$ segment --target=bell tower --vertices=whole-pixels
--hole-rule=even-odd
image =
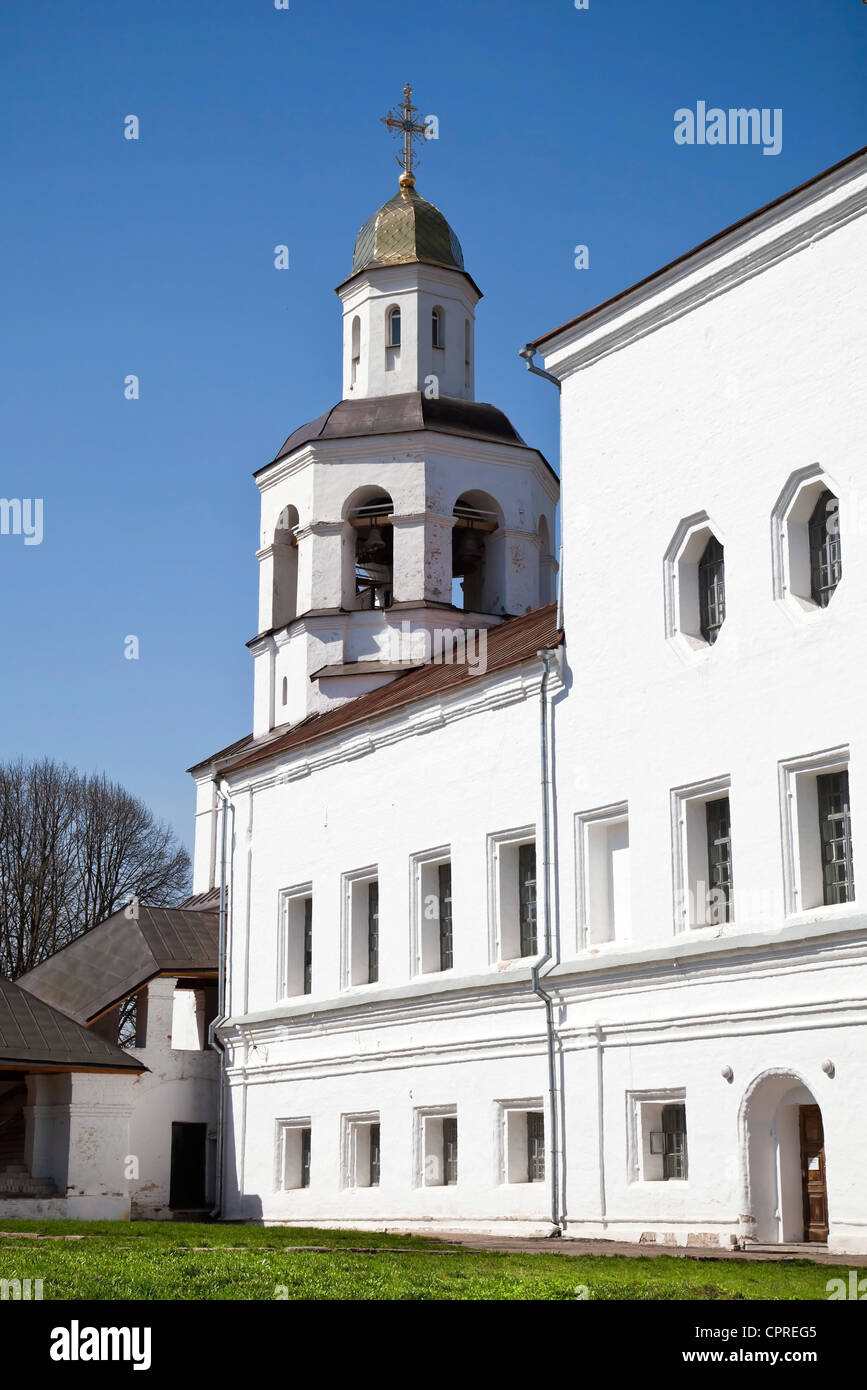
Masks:
[[[255,659],[254,736],[261,737],[376,688],[485,629],[552,599],[556,567],[551,550],[558,496],[558,480],[540,453],[525,444],[501,410],[474,400],[475,310],[482,294],[465,268],[460,241],[441,212],[415,191],[414,144],[425,133],[406,86],[403,105],[383,120],[401,139],[399,191],[365,222],[356,238],[350,275],[336,289],[343,306],[343,398],[325,414],[289,435],[273,461],[255,474],[261,495],[259,635],[249,644]]]

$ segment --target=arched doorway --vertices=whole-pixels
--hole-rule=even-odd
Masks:
[[[821,1111],[816,1098],[800,1076],[790,1071],[776,1070],[759,1076],[748,1089],[741,1106],[740,1121],[746,1204],[743,1211],[752,1219],[747,1231],[760,1243],[825,1243],[828,1235],[828,1212],[824,1132]]]

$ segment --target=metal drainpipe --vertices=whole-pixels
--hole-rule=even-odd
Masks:
[[[559,379],[551,373],[535,365],[534,360],[537,349],[529,344],[519,351],[519,356],[526,362],[527,370],[536,375],[554,384],[561,391],[561,383]]]
[[[224,1102],[225,1079],[224,1074],[225,1050],[216,1030],[225,1020],[225,973],[227,910],[227,827],[229,810],[234,811],[229,795],[220,788],[218,774],[212,778],[221,807],[221,865],[218,939],[218,994],[217,1015],[209,1025],[208,1036],[209,1047],[216,1051],[220,1057],[215,1168],[215,1205],[209,1214],[214,1218],[222,1214]]]
[[[542,817],[542,892],[544,954],[532,969],[532,989],[545,1005],[548,1067],[549,1106],[551,1132],[550,1155],[552,1237],[562,1237],[559,1148],[560,1119],[556,1083],[556,1040],[552,998],[540,985],[540,974],[544,966],[558,964],[559,946],[555,955],[551,926],[551,841],[550,818],[551,776],[548,730],[548,685],[552,660],[556,659],[556,654],[551,648],[536,652],[544,667],[540,693],[540,738]]]

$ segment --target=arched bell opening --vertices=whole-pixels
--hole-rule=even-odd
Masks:
[[[465,611],[492,611],[491,583],[494,568],[490,551],[491,539],[501,525],[502,515],[496,501],[485,493],[475,491],[461,494],[452,510],[455,519],[452,534],[452,603]]]
[[[272,627],[277,628],[292,622],[297,615],[298,583],[298,541],[296,532],[299,525],[299,514],[296,508],[290,505],[283,508],[278,519],[273,540],[273,572]]]
[[[345,577],[344,606],[356,610],[388,609],[393,601],[393,583],[394,549],[392,520],[394,505],[390,495],[378,489],[366,488],[354,496],[347,508],[345,541],[347,558]]]

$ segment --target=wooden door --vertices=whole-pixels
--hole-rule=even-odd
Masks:
[[[820,1108],[815,1105],[799,1106],[801,1159],[804,1219],[804,1240],[808,1242],[826,1242],[828,1235],[828,1216],[823,1128]]]

